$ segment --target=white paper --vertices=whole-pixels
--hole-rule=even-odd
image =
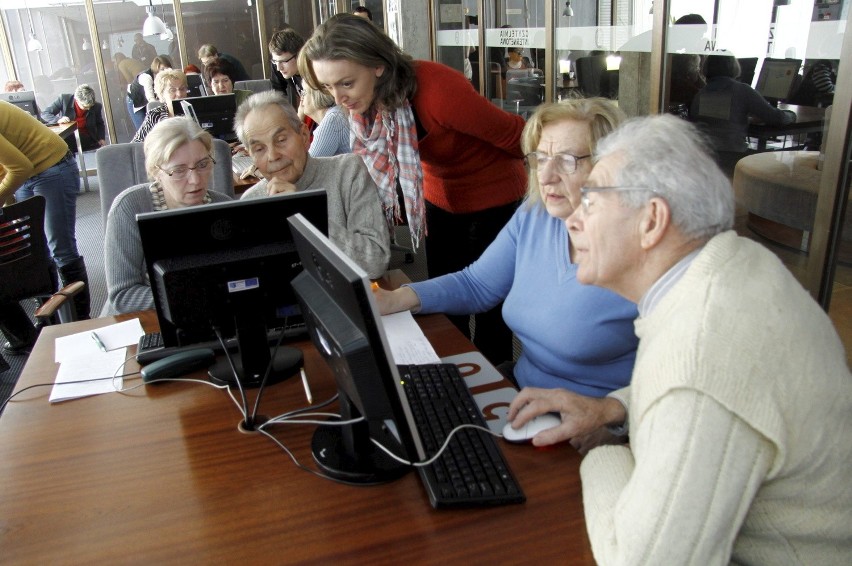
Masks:
[[[108,351],[114,350],[128,346],[137,344],[144,332],[138,317],[134,319],[91,330],[78,333],[55,339],[55,363],[62,363],[73,358],[84,357],[103,352],[92,337],[92,331],[96,332]]]
[[[440,363],[440,359],[409,311],[405,311],[381,317],[394,363],[398,365]]]
[[[125,373],[120,370],[127,356],[127,348],[121,348],[107,352],[103,352],[99,350],[95,353],[80,357],[69,358],[60,365],[56,378],[54,387],[49,398],[50,402],[56,402],[91,395],[113,392],[122,387],[123,382],[122,378],[111,379],[113,375]]]

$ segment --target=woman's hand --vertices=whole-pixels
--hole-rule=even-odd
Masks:
[[[416,293],[409,287],[401,287],[395,290],[389,291],[381,288],[377,288],[373,291],[379,307],[380,313],[384,315],[409,310],[418,310],[420,307],[420,300]]]

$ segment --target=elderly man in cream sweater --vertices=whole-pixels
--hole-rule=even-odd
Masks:
[[[323,188],[327,191],[329,219],[329,239],[367,272],[370,278],[378,278],[386,271],[390,256],[390,238],[378,197],[378,190],[359,156],[353,154],[314,158],[308,154],[309,132],[287,99],[276,91],[267,91],[250,96],[238,109],[234,123],[235,131],[264,179],[242,195],[242,199],[272,196],[283,193]]]
[[[579,281],[606,287],[639,304],[635,329],[640,341],[630,388],[603,400],[580,398],[564,391],[524,389],[510,407],[509,417],[521,424],[538,413],[560,411],[563,424],[536,436],[535,444],[551,444],[605,425],[629,428],[629,444],[592,449],[581,465],[586,521],[595,557],[599,564],[850,564],[852,545],[852,382],[842,343],[827,316],[771,251],[732,232],[734,203],[730,185],[708,155],[703,140],[691,125],[670,115],[633,120],[599,143],[595,166],[582,193],[582,204],[566,222],[575,246]]]

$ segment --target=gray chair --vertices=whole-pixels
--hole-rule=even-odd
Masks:
[[[145,168],[144,147],[142,143],[126,143],[105,146],[97,150],[96,155],[103,227],[105,227],[109,210],[115,197],[126,189],[149,180]],[[216,162],[210,189],[235,197],[234,189],[230,146],[223,140],[213,139],[213,157]]]
[[[234,90],[247,90],[256,93],[273,89],[270,79],[257,79],[259,80],[236,81],[234,84]]]

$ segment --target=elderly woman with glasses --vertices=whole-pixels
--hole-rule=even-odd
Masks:
[[[539,106],[523,130],[522,145],[530,172],[528,197],[480,258],[462,271],[402,287],[394,291],[375,291],[383,314],[410,309],[421,313],[442,312],[459,314],[485,310],[503,301],[503,318],[520,342],[523,351],[515,364],[501,364],[500,370],[522,387],[566,390],[588,397],[600,398],[629,384],[638,342],[632,329],[637,307],[610,291],[578,284],[573,249],[564,221],[580,204],[580,190],[592,168],[590,156],[598,141],[620,124],[623,114],[607,100],[592,97]],[[609,437],[603,430],[593,438],[572,439],[572,444],[584,451]]]
[[[148,110],[144,121],[131,141],[136,142],[144,142],[148,134],[157,123],[170,117],[174,116],[173,101],[186,98],[188,92],[187,77],[181,70],[167,69],[159,72],[154,80],[154,88],[158,99],[162,104]]]
[[[105,267],[108,291],[108,300],[103,314],[125,313],[154,308],[153,296],[148,279],[138,227],[135,218],[138,213],[166,210],[231,200],[229,196],[208,189],[215,162],[212,156],[212,137],[189,118],[176,117],[162,121],[153,127],[144,144],[146,170],[152,182],[129,187],[114,199],[108,215],[105,236]]]

